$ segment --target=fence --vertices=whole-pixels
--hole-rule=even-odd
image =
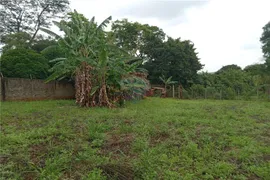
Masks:
[[[1,101],[27,100],[35,100],[56,99],[73,99],[75,96],[75,92],[74,87],[72,83],[66,82],[52,81],[48,83],[45,83],[44,80],[34,79],[12,78],[0,78],[0,91]]]
[[[75,96],[75,90],[73,84],[69,82],[52,81],[48,83],[45,83],[44,80],[34,79],[10,78],[0,78],[0,101],[26,100],[34,100],[57,99],[73,99]],[[223,88],[218,89],[210,87],[205,88],[201,86],[194,86],[187,90],[178,85],[171,85],[167,87],[166,94],[167,97],[170,97],[182,99],[247,99],[266,99],[270,100],[270,84],[264,87],[251,89],[251,90],[243,92],[240,91],[236,92],[232,89],[227,88]],[[158,89],[154,92],[154,96],[161,96],[163,91]],[[152,85],[152,87],[163,87],[165,86],[159,85]]]
[[[182,99],[219,99],[217,100],[232,99],[252,100],[259,99],[266,99],[270,100],[270,85],[266,85],[262,86],[259,88],[254,88],[244,91],[235,91],[234,89],[230,88],[223,88],[205,87],[199,85],[195,86],[193,86],[189,89],[185,89],[178,85],[171,85],[167,87],[166,94],[167,97],[170,97]],[[161,96],[161,91],[156,91],[153,96]],[[152,89],[154,87],[163,87],[165,86],[159,85],[152,85]]]

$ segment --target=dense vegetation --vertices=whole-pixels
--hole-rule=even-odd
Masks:
[[[206,72],[198,73],[198,78],[197,80],[186,93],[187,98],[191,96],[191,91],[196,98],[205,98],[220,99],[250,99],[254,98],[258,99],[268,99],[270,91],[270,76],[266,73],[268,73],[266,69],[268,67],[264,64],[256,64],[248,66],[242,70],[240,66],[234,65],[230,65],[222,67],[221,69],[214,73],[210,73]]]
[[[46,78],[48,75],[48,70],[49,68],[48,63],[45,57],[38,53],[32,50],[28,49],[21,49],[17,48],[19,49],[12,49],[6,52],[1,58],[1,70],[6,73],[5,74],[6,76],[11,77],[31,78],[35,78],[39,79]]]
[[[266,102],[248,101],[215,101],[205,100],[199,101],[150,98],[145,100],[129,104],[126,108],[109,109],[105,108],[95,108],[91,109],[79,108],[71,101],[10,102],[3,103],[2,107],[0,159],[1,165],[0,171],[2,179],[86,179],[90,180],[113,179],[173,179],[268,179],[270,175],[270,165],[269,160],[270,148],[269,129],[270,125],[269,116],[270,103]]]

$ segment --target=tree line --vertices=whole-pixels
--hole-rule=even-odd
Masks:
[[[246,66],[244,69],[234,64],[230,65],[224,66],[221,69],[214,73],[202,72],[198,73],[198,78],[196,82],[185,92],[186,98],[190,98],[223,99],[243,99],[247,100],[254,99],[269,99],[270,91],[270,77],[265,64],[255,64]]]
[[[88,19],[82,14],[70,11],[68,0],[41,0],[37,1],[21,0],[0,1],[1,7],[0,11],[1,19],[0,24],[1,42],[3,46],[1,50],[1,72],[4,77],[12,77],[46,79],[47,81],[55,79],[59,80],[64,79],[76,82],[77,102],[83,106],[113,106],[114,102],[122,102],[124,98],[133,97],[149,88],[149,80],[151,84],[160,84],[169,79],[173,82],[182,85],[186,91],[196,91],[200,92],[202,88],[213,88],[217,90],[226,89],[227,94],[247,92],[255,87],[261,92],[262,88],[266,89],[266,84],[269,84],[269,69],[270,65],[269,54],[270,44],[269,40],[270,32],[269,28],[270,22],[263,28],[264,32],[261,39],[265,62],[261,64],[250,65],[243,69],[235,65],[225,66],[215,73],[199,72],[203,68],[193,41],[169,37],[161,28],[137,22],[132,22],[126,19],[111,21],[111,16],[98,25],[94,18]],[[50,30],[52,19],[60,19],[54,23],[64,35],[60,36]],[[111,22],[111,29],[105,31],[105,27]]]

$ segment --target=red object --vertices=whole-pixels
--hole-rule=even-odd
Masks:
[[[147,97],[152,97],[154,95],[154,91],[155,90],[151,89],[147,91],[146,94]]]

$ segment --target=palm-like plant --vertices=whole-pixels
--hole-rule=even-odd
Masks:
[[[172,84],[176,84],[178,82],[176,81],[172,81],[172,76],[171,76],[168,78],[167,78],[163,75],[158,78],[162,81],[163,85],[164,83],[165,94],[166,96],[167,91],[167,87]]]
[[[89,21],[82,15],[76,12],[69,14],[71,20],[69,21],[54,22],[55,25],[66,34],[63,38],[47,29],[42,29],[43,31],[60,38],[59,43],[62,48],[66,50],[67,54],[66,58],[59,58],[52,61],[57,62],[52,69],[53,73],[48,79],[48,81],[55,79],[59,79],[67,77],[75,77],[76,98],[76,102],[82,106],[106,106],[111,107],[113,106],[113,102],[117,100],[115,93],[118,91],[124,91],[126,87],[131,86],[136,89],[143,89],[147,88],[147,81],[145,78],[141,78],[133,74],[138,66],[137,61],[132,61],[133,63],[128,63],[131,57],[122,50],[113,45],[112,40],[113,36],[109,36],[103,29],[110,22],[111,17],[107,18],[98,26],[94,17]],[[132,78],[137,81],[130,81],[126,84],[122,82],[128,79]]]

